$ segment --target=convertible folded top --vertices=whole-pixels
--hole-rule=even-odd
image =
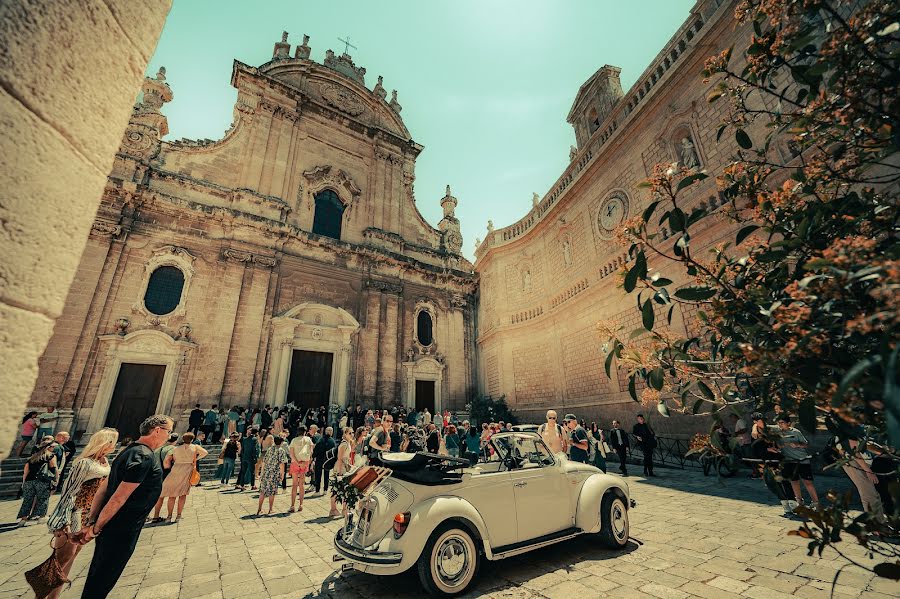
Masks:
[[[380,464],[392,470],[394,478],[416,484],[427,485],[439,485],[459,483],[462,479],[462,469],[470,466],[469,460],[424,452],[410,453],[398,452],[400,453],[382,453],[379,458],[373,458],[372,463],[380,462]]]

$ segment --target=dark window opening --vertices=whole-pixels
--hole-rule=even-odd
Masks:
[[[165,315],[171,313],[180,304],[184,283],[184,275],[179,268],[172,266],[161,266],[152,273],[149,280],[144,298],[144,303],[147,310],[156,315]]]
[[[419,312],[417,319],[417,336],[419,343],[423,346],[430,346],[433,341],[433,325],[431,315],[426,311],[424,310]]]
[[[315,209],[313,227],[312,233],[336,239],[341,239],[341,234],[342,218],[344,210],[344,206],[335,192],[331,190],[326,189],[315,195]]]

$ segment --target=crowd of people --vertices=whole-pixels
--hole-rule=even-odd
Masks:
[[[257,517],[274,514],[278,492],[287,493],[287,480],[291,478],[289,513],[302,511],[306,493],[327,494],[330,482],[385,452],[426,452],[466,459],[473,465],[496,451],[491,436],[514,428],[510,422],[468,422],[447,411],[434,414],[397,407],[386,410],[366,410],[360,405],[330,414],[325,408],[303,410],[289,404],[280,408],[201,410],[199,404],[190,414],[186,433],[175,433],[173,418],[154,414],[140,425],[139,438],[119,440],[119,432],[107,427],[93,434],[74,463],[75,444],[66,431],[50,435],[56,417],[31,411],[22,421],[22,439],[13,452],[22,456],[30,444],[34,445],[24,467],[19,527],[31,520],[45,519],[52,535],[53,559],[65,577],[82,547],[92,540],[97,544],[82,597],[105,598],[115,584],[133,552],[144,525],[180,521],[192,488],[200,483],[198,464],[218,441],[216,482],[231,492],[258,491]],[[762,414],[753,413],[749,423],[735,416],[715,429],[725,445],[734,445],[739,456],[754,466],[751,476],[775,464],[783,481],[780,497],[787,514],[803,501],[804,490],[812,504],[818,503],[807,440],[784,413],[779,415],[776,426],[767,425]],[[560,422],[555,410],[548,410],[545,421],[536,430],[552,453],[565,453],[568,460],[593,464],[606,473],[608,461],[617,456],[620,475],[627,476],[628,455],[633,446],[641,450],[644,476],[655,477],[653,455],[658,443],[656,433],[642,414],[637,416],[629,434],[616,419],[607,430],[567,413]],[[894,507],[886,504],[877,474],[867,461],[860,459],[843,466],[868,510],[878,515]],[[346,516],[346,508],[332,492],[329,516]],[[48,517],[49,499],[54,489],[61,489],[60,500]],[[111,464],[107,457],[118,447],[120,452]],[[45,595],[56,598],[62,586]],[[63,480],[64,469],[71,462],[68,476]],[[837,452],[855,451],[837,446]]]

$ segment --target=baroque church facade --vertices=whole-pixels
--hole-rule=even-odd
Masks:
[[[161,109],[173,96],[162,68],[155,78],[147,78],[120,148],[62,317],[43,356],[31,406],[55,405],[60,412],[60,426],[90,432],[108,424],[130,432],[148,414],[163,412],[182,418],[196,403],[229,406],[361,404],[461,410],[473,392],[476,276],[472,264],[461,256],[462,238],[450,187],[440,201],[445,215],[435,230],[417,211],[413,190],[416,157],[422,150],[404,126],[396,91],[389,97],[380,77],[372,90],[365,86],[365,69],[355,66],[350,56],[328,52],[323,65],[310,60],[308,38],[292,52],[285,33],[268,62],[257,68],[235,61],[230,82],[238,91],[233,124],[220,141],[161,141],[169,129]]]
[[[462,238],[450,186],[442,199],[443,217],[435,229],[420,216],[414,195],[415,161],[422,149],[404,125],[396,90],[389,95],[380,76],[369,90],[365,69],[329,50],[322,64],[310,60],[309,37],[292,50],[285,33],[270,61],[256,68],[235,60],[230,83],[238,90],[233,123],[221,140],[162,141],[169,129],[162,108],[173,96],[162,71],[147,79],[118,152],[73,286],[43,357],[30,407],[57,407],[60,427],[90,433],[107,424],[128,432],[149,413],[167,412],[183,423],[194,403],[245,406],[282,405],[391,405],[459,411],[478,393],[505,398],[524,421],[538,421],[548,406],[591,419],[629,418],[638,408],[628,396],[622,371],[609,380],[603,371],[605,350],[594,326],[601,318],[639,327],[632,300],[617,287],[616,272],[629,260],[611,233],[628,215],[639,214],[649,199],[637,186],[660,161],[712,169],[725,165],[736,148],[714,140],[722,106],[707,104],[698,73],[711,50],[734,42],[733,1],[699,0],[685,23],[626,94],[619,83],[619,69],[604,65],[578,91],[568,119],[577,137],[568,168],[522,219],[505,228],[493,229],[477,244],[475,265],[461,256]],[[690,202],[722,206],[712,178],[691,188]],[[710,227],[701,243],[715,244],[731,231],[725,224]],[[672,327],[690,327],[692,315],[677,312]],[[692,428],[686,421],[671,418],[670,433]]]

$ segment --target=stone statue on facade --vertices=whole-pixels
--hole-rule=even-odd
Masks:
[[[383,76],[379,75],[377,79],[377,83],[373,89],[373,94],[381,100],[385,100],[387,93],[383,85]]]
[[[571,243],[569,239],[565,239],[562,245],[563,254],[565,266],[569,266],[572,262],[572,258]]]
[[[295,52],[295,58],[308,60],[310,56],[311,50],[310,46],[308,44],[310,37],[309,35],[304,35],[302,45],[297,46]]]
[[[570,149],[569,156],[570,162],[574,159],[577,154],[577,149],[574,145],[570,145]]]
[[[488,233],[493,233],[494,231],[494,225],[492,221],[493,220],[488,220],[487,227]]]
[[[538,193],[534,192],[533,191],[532,204],[533,204],[533,208],[537,208],[538,205],[540,200]]]
[[[397,99],[397,90],[392,90],[392,94],[391,99],[389,103],[390,108],[396,113],[398,114],[401,112],[402,108]]]
[[[698,167],[699,163],[694,145],[690,138],[686,136],[681,139],[680,146],[681,162],[683,166],[690,169]]]
[[[529,269],[526,269],[523,273],[523,291],[527,292],[531,290],[532,286],[532,277]]]

